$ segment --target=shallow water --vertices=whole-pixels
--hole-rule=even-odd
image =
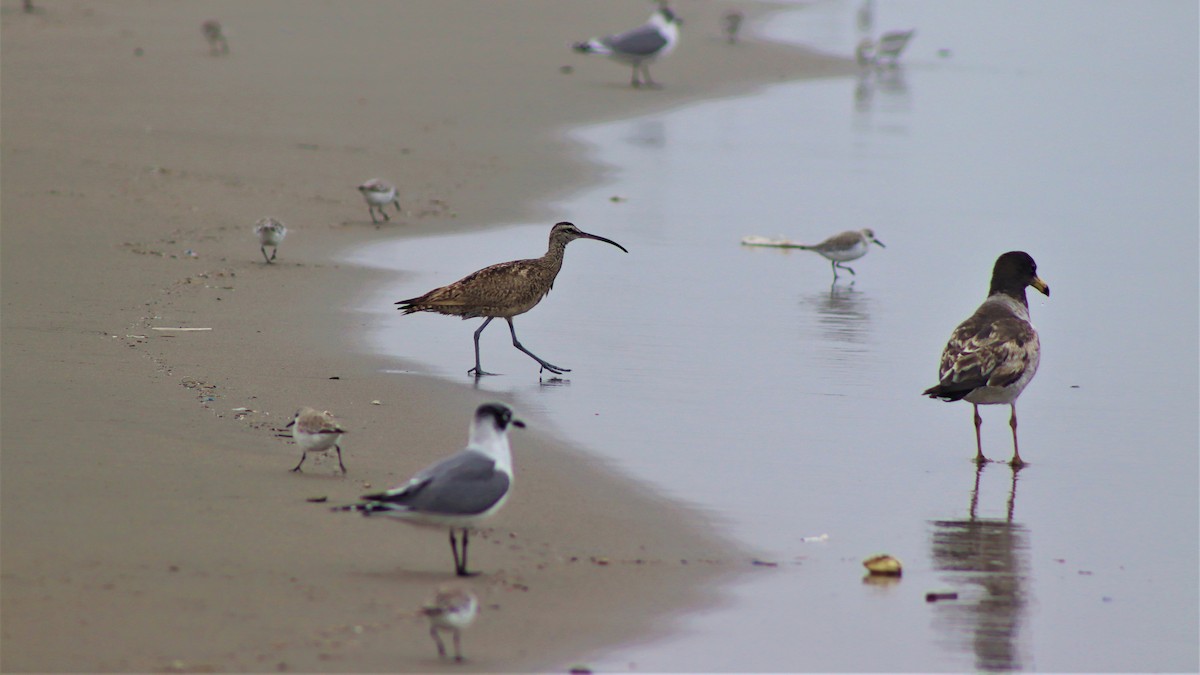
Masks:
[[[502,374],[478,385],[555,424],[558,432],[660,489],[711,513],[712,525],[779,566],[751,567],[720,609],[672,619],[676,631],[667,640],[616,648],[581,660],[605,670],[1194,670],[1198,669],[1198,342],[1197,7],[1191,3],[1057,2],[992,3],[895,1],[876,4],[875,29],[917,27],[900,70],[862,78],[780,85],[761,94],[573,131],[610,170],[610,182],[555,204],[564,219],[625,245],[629,254],[595,241],[574,242],[551,296],[515,323],[523,343],[548,361],[574,369],[560,381],[538,381],[536,364],[515,350],[501,321],[483,333],[483,366]],[[1016,475],[1003,463],[976,470],[970,406],[923,399],[948,334],[983,298],[995,256],[1013,248],[1031,252],[1053,295],[1030,292],[1031,313],[1043,339],[1042,369],[1019,401],[1021,454],[1031,464]],[[550,222],[360,249],[349,257],[362,265],[394,264],[412,275],[367,300],[378,348],[421,363],[415,370],[464,382],[472,360],[471,334],[480,322],[423,314],[401,318],[391,305],[491,263],[541,254]],[[741,247],[740,238],[753,233],[809,240],[868,226],[887,245],[850,264],[858,273],[831,286],[830,264],[816,254]],[[774,35],[847,54],[858,39],[854,3],[830,2],[782,15],[769,27]],[[984,408],[984,453],[1003,461],[1012,453],[1006,406]],[[905,561],[905,577],[891,584],[865,584],[860,560],[882,550]],[[959,599],[927,604],[925,593],[954,590]]]

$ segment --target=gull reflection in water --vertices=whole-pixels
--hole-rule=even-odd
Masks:
[[[1012,471],[1005,518],[978,517],[980,484],[986,465],[979,465],[971,495],[968,519],[932,521],[931,549],[934,569],[942,573],[941,578],[959,594],[959,599],[934,605],[934,628],[947,635],[948,646],[955,651],[968,651],[974,654],[974,668],[983,671],[1012,671],[1024,668],[1017,639],[1030,602],[1027,584],[1029,577],[1029,534],[1026,528],[1013,520],[1018,471]]]

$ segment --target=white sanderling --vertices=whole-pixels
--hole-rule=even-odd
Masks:
[[[291,427],[293,438],[303,451],[302,459],[291,471],[301,473],[301,468],[309,452],[325,452],[332,448],[336,451],[339,466],[343,474],[347,472],[342,460],[339,438],[346,432],[329,411],[322,412],[307,406],[297,411],[292,422],[286,426]]]
[[[513,473],[511,453],[507,434],[510,426],[525,427],[524,422],[514,417],[511,409],[502,403],[488,403],[477,407],[469,433],[469,441],[465,449],[418,472],[405,484],[386,491],[362,496],[363,502],[334,508],[335,511],[359,511],[365,516],[382,515],[417,525],[448,528],[456,575],[473,576],[466,567],[469,531],[501,508],[510,495]],[[456,528],[462,532],[461,557],[455,534]]]
[[[1024,463],[1019,454],[1015,402],[1036,373],[1040,359],[1040,337],[1031,323],[1025,288],[1031,286],[1049,297],[1049,287],[1037,274],[1036,264],[1030,255],[1019,250],[1002,254],[995,263],[988,296],[973,314],[955,329],[942,354],[939,370],[939,384],[924,391],[923,395],[948,401],[966,400],[973,404],[977,446],[977,463],[988,462],[981,450],[979,405],[1008,404],[1011,409],[1010,425],[1013,438],[1014,453],[1010,465],[1020,468]]]
[[[651,79],[648,68],[650,63],[668,55],[675,49],[680,37],[679,28],[682,22],[664,2],[660,6],[645,25],[620,33],[573,43],[573,49],[578,52],[605,55],[614,60],[631,65],[633,69],[631,83],[632,87],[640,87],[643,83],[639,78],[639,69],[644,76],[644,84],[652,89],[660,86]]]
[[[253,229],[260,243],[260,249],[267,264],[273,263],[277,253],[277,248],[287,235],[288,228],[273,217],[264,217],[257,221]],[[265,249],[267,245],[273,247],[272,254],[268,257]]]
[[[460,663],[464,660],[461,649],[461,631],[471,625],[478,615],[479,603],[477,596],[469,589],[459,586],[444,586],[439,588],[436,594],[420,608],[419,613],[428,619],[430,626],[430,634],[437,645],[439,658],[447,658],[447,653],[439,632],[445,629],[452,632],[455,655],[454,660]]]
[[[390,219],[384,208],[389,204],[393,204],[398,214],[402,212],[398,199],[396,187],[387,182],[380,179],[370,179],[357,187],[368,204],[373,223],[379,222],[375,215],[376,209],[385,221]]]
[[[809,245],[801,245],[796,248],[813,251],[831,261],[835,282],[838,277],[838,269],[844,269],[855,275],[854,270],[842,263],[858,259],[867,254],[870,243],[874,243],[882,247],[887,248],[875,236],[873,230],[867,229],[846,231],[832,236],[817,244]]]

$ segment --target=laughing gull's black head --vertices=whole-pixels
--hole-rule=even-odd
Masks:
[[[521,420],[514,417],[513,411],[507,406],[501,403],[495,402],[480,405],[477,409],[475,419],[477,424],[487,421],[491,422],[497,430],[503,432],[510,426],[525,427],[525,423]]]
[[[682,26],[682,21],[670,8],[666,3],[661,3],[658,11],[662,16],[666,23],[677,23]]]

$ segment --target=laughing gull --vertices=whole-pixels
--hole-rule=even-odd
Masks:
[[[511,454],[507,434],[509,426],[525,427],[525,423],[514,417],[511,409],[499,402],[480,405],[475,413],[467,448],[418,472],[404,485],[382,492],[362,495],[363,502],[334,508],[335,511],[360,511],[364,516],[381,515],[418,525],[433,527],[448,527],[456,574],[460,576],[473,576],[467,569],[467,553],[469,530],[500,509],[510,495],[513,472]],[[462,531],[461,557],[455,535],[455,528]]]
[[[325,452],[331,448],[336,450],[339,466],[343,474],[347,473],[342,460],[339,439],[346,432],[328,411],[318,411],[310,407],[302,407],[295,415],[292,421],[286,427],[291,427],[294,440],[301,447],[303,452],[301,460],[291,471],[300,472],[309,452]]]
[[[1010,464],[1014,467],[1022,467],[1017,441],[1017,420],[1015,401],[1034,376],[1040,362],[1040,339],[1031,322],[1025,288],[1031,286],[1049,297],[1049,287],[1037,274],[1036,263],[1026,252],[1014,251],[1001,255],[995,263],[988,297],[971,316],[956,328],[942,354],[939,370],[939,384],[924,391],[923,395],[948,401],[966,400],[973,404],[977,446],[976,462],[982,464],[988,461],[981,451],[979,405],[1008,404],[1011,409],[1010,425],[1013,437],[1014,453]]]
[[[639,68],[644,75],[645,85],[656,89],[659,85],[652,80],[648,68],[649,64],[672,53],[679,39],[679,27],[682,22],[666,4],[662,3],[646,24],[622,33],[578,42],[573,45],[574,51],[606,55],[614,60],[632,65],[632,87],[640,87]]]
[[[838,269],[844,269],[855,275],[854,269],[840,263],[859,259],[867,254],[870,242],[886,248],[883,243],[875,238],[874,230],[868,229],[846,231],[832,236],[817,244],[799,246],[800,249],[813,251],[831,261],[835,283],[838,277]]]
[[[264,217],[255,223],[254,231],[260,242],[260,249],[267,264],[271,264],[275,259],[278,246],[287,235],[287,227],[274,218]],[[267,256],[265,249],[268,245],[274,247],[271,256]]]
[[[479,602],[477,597],[471,590],[457,586],[444,586],[439,588],[435,596],[421,607],[418,613],[428,618],[430,625],[430,634],[437,645],[439,658],[447,658],[446,650],[439,634],[440,630],[447,630],[452,632],[455,652],[454,661],[463,662],[461,647],[461,631],[473,623],[478,614]]]

